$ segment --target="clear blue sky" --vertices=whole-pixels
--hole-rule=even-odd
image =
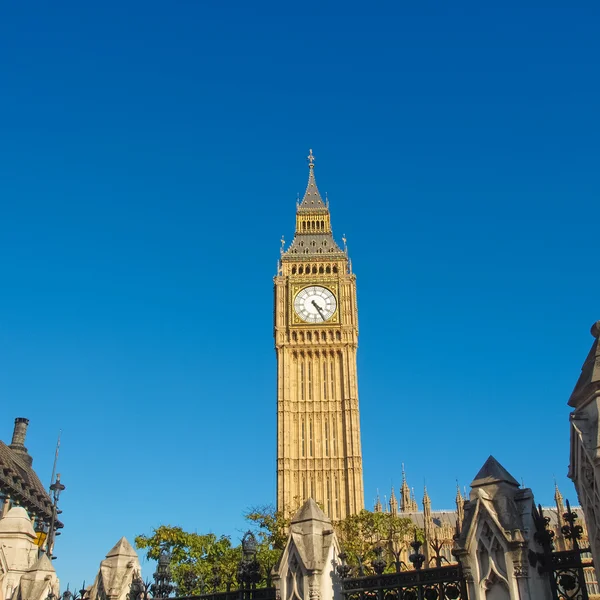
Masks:
[[[240,536],[245,508],[275,500],[275,360],[272,337],[272,287],[281,236],[292,238],[296,195],[306,186],[308,148],[314,149],[319,190],[328,192],[336,238],[345,233],[358,282],[360,321],[359,377],[367,506],[400,480],[402,461],[420,500],[424,479],[436,508],[453,508],[456,479],[466,486],[491,452],[544,503],[551,503],[554,474],[568,497],[576,499],[568,478],[568,398],[592,341],[588,327],[600,317],[598,257],[600,126],[598,2],[419,3],[73,2],[4,3],[0,11],[0,257],[0,393],[3,408],[2,439],[9,440],[14,416],[30,417],[28,445],[42,479],[49,480],[57,432],[63,430],[60,468],[66,488],[62,504],[65,529],[57,544],[57,568],[64,583],[91,580],[101,559],[121,535],[132,537],[162,523]]]

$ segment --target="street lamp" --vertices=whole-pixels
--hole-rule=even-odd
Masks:
[[[46,553],[49,559],[53,559],[53,548],[56,535],[58,535],[56,531],[56,518],[60,511],[58,511],[58,503],[61,492],[65,490],[65,486],[60,481],[60,474],[57,474],[55,482],[51,484],[50,489],[52,496],[53,503],[52,504],[52,514],[51,521],[46,542]]]

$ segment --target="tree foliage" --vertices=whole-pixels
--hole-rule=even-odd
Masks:
[[[409,542],[415,531],[415,526],[409,518],[397,516],[390,513],[376,512],[362,510],[359,514],[347,516],[344,520],[336,522],[334,526],[341,545],[347,556],[348,563],[361,569],[368,566],[368,561],[373,555],[374,548],[381,545],[384,549],[389,566],[394,560],[394,553]],[[423,535],[418,532],[419,538]]]
[[[147,559],[157,560],[163,548],[167,547],[171,555],[170,569],[173,581],[177,587],[177,595],[195,595],[215,590],[220,591],[229,590],[236,588],[238,566],[242,558],[241,538],[235,546],[229,536],[218,536],[212,533],[204,534],[190,533],[177,526],[161,525],[150,536],[140,535],[135,538],[136,547],[146,550]],[[365,510],[334,523],[334,528],[351,565],[368,570],[375,546],[381,546],[385,549],[387,561],[391,569],[395,553],[401,547],[406,547],[414,534],[415,528],[412,520],[387,513],[378,513]],[[270,583],[270,571],[279,558],[286,544],[291,517],[275,511],[272,506],[258,506],[250,509],[245,516],[250,529],[254,534],[258,543],[257,558],[261,566],[263,578],[261,585]]]

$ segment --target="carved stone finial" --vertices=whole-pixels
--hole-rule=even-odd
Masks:
[[[591,335],[595,338],[599,338],[600,336],[600,320],[594,323],[591,328]]]

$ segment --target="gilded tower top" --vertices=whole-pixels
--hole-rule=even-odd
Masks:
[[[328,203],[323,201],[318,189],[314,173],[314,156],[311,149],[307,158],[309,165],[309,176],[306,190],[302,200],[297,206],[295,236],[288,249],[283,253],[282,260],[296,260],[304,258],[314,258],[319,255],[325,255],[320,258],[329,258],[333,259],[346,258],[345,254],[336,243],[332,233]]]

